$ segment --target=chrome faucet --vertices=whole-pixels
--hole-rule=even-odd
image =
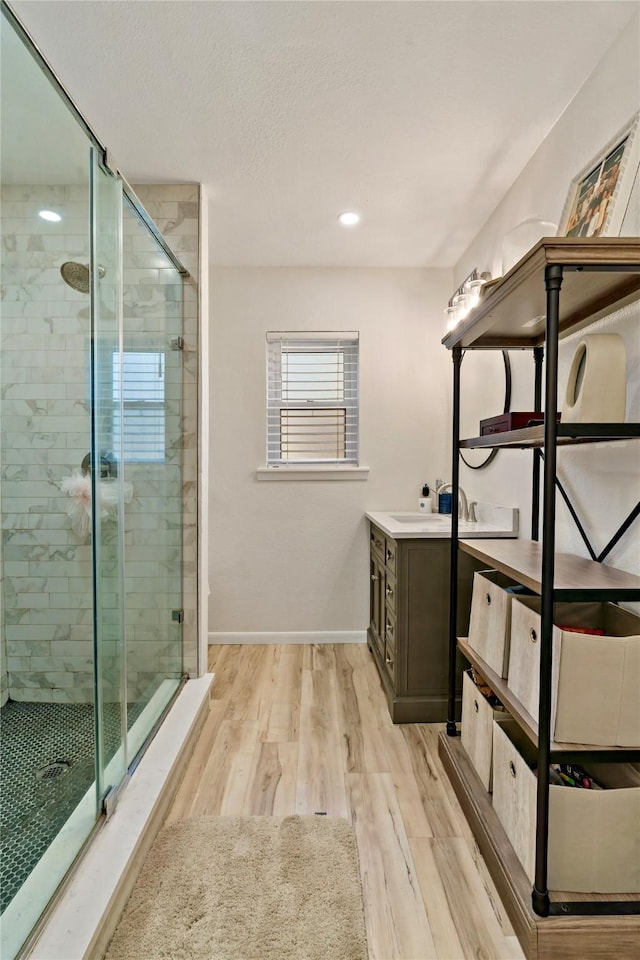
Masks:
[[[475,515],[471,518],[467,497],[462,487],[459,485],[458,490],[459,518],[464,521],[472,520],[476,519]],[[438,495],[452,489],[452,483],[444,483],[436,488],[436,495]]]

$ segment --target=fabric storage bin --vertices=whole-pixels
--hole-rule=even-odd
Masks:
[[[554,625],[552,635],[551,737],[556,741],[611,746],[640,747],[640,617],[611,603],[590,602],[586,603],[558,603],[554,605],[554,624],[565,626],[604,629],[604,636],[565,631]],[[511,635],[508,686],[534,719],[538,721],[541,606],[540,597],[514,598],[511,615]]]
[[[582,765],[604,789],[584,789],[550,784],[549,794],[548,887],[553,890],[592,893],[635,893],[640,891],[640,770],[630,763],[588,763]],[[493,807],[530,881],[534,881],[537,777],[534,770],[536,750],[513,720],[494,722],[493,775]]]
[[[504,709],[498,709],[492,706],[486,696],[478,688],[471,675],[471,671],[466,671],[463,676],[461,727],[461,742],[467,754],[486,790],[491,793],[492,784],[493,722],[495,718],[504,718],[505,714]]]
[[[509,650],[511,594],[505,592],[507,587],[516,587],[517,583],[496,570],[476,571],[474,575],[468,643],[488,665],[502,678],[506,678],[509,661]]]

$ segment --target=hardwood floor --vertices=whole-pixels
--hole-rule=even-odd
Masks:
[[[366,644],[313,646],[282,645],[210,647],[210,670],[215,673],[210,714],[169,815],[169,820],[200,815],[284,815],[322,812],[351,819],[356,832],[361,869],[370,960],[520,960],[522,952],[438,758],[436,737],[442,725],[395,725],[391,722],[375,665]]]

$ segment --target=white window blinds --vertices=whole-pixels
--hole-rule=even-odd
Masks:
[[[267,334],[267,464],[274,466],[307,463],[333,463],[358,464],[358,347],[358,333],[292,333],[274,332]]]
[[[126,351],[121,355],[115,352],[112,357],[113,413],[113,435],[117,438],[122,431],[123,456],[126,461],[151,462],[163,462],[165,458],[165,354],[158,351]]]

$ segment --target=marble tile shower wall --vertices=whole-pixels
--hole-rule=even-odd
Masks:
[[[1,237],[3,261],[1,369],[2,379],[2,524],[4,561],[3,598],[9,695],[14,700],[83,701],[92,700],[92,670],[91,545],[71,531],[67,508],[69,498],[59,489],[59,481],[78,466],[90,447],[89,399],[87,376],[89,325],[88,298],[62,283],[58,266],[67,259],[88,260],[88,191],[82,186],[29,187],[11,186],[2,188]],[[37,213],[44,205],[57,207],[64,216],[64,228],[38,219]]]
[[[78,466],[89,448],[88,355],[89,320],[88,299],[60,282],[59,265],[67,259],[88,260],[87,190],[69,187],[41,188],[3,187],[1,237],[5,266],[2,296],[2,380],[3,428],[2,522],[4,543],[3,598],[9,693],[12,699],[84,702],[92,699],[92,652],[91,547],[88,539],[73,532],[68,515],[69,497],[59,489],[60,480]],[[153,465],[130,467],[128,476],[134,487],[133,501],[125,507],[125,540],[127,576],[129,699],[139,698],[157,675],[176,671],[176,645],[160,638],[167,613],[157,592],[166,564],[176,560],[182,547],[184,561],[185,671],[196,674],[196,547],[197,289],[195,281],[185,284],[185,339],[182,426],[185,443],[182,477],[183,544],[177,538],[158,560],[157,531],[180,530],[180,468],[169,463],[153,476]],[[135,271],[146,270],[145,255],[153,250],[141,236],[125,237],[125,325],[132,338],[157,331],[165,312]],[[117,698],[120,642],[115,583],[101,628],[107,699]],[[188,187],[188,216],[180,224],[186,245],[197,248],[198,188]],[[115,573],[115,533],[106,523],[101,574],[105,585]],[[56,205],[64,216],[65,231],[55,230],[35,216],[44,202]],[[178,437],[179,398],[170,394],[178,382],[168,367],[167,418]]]

